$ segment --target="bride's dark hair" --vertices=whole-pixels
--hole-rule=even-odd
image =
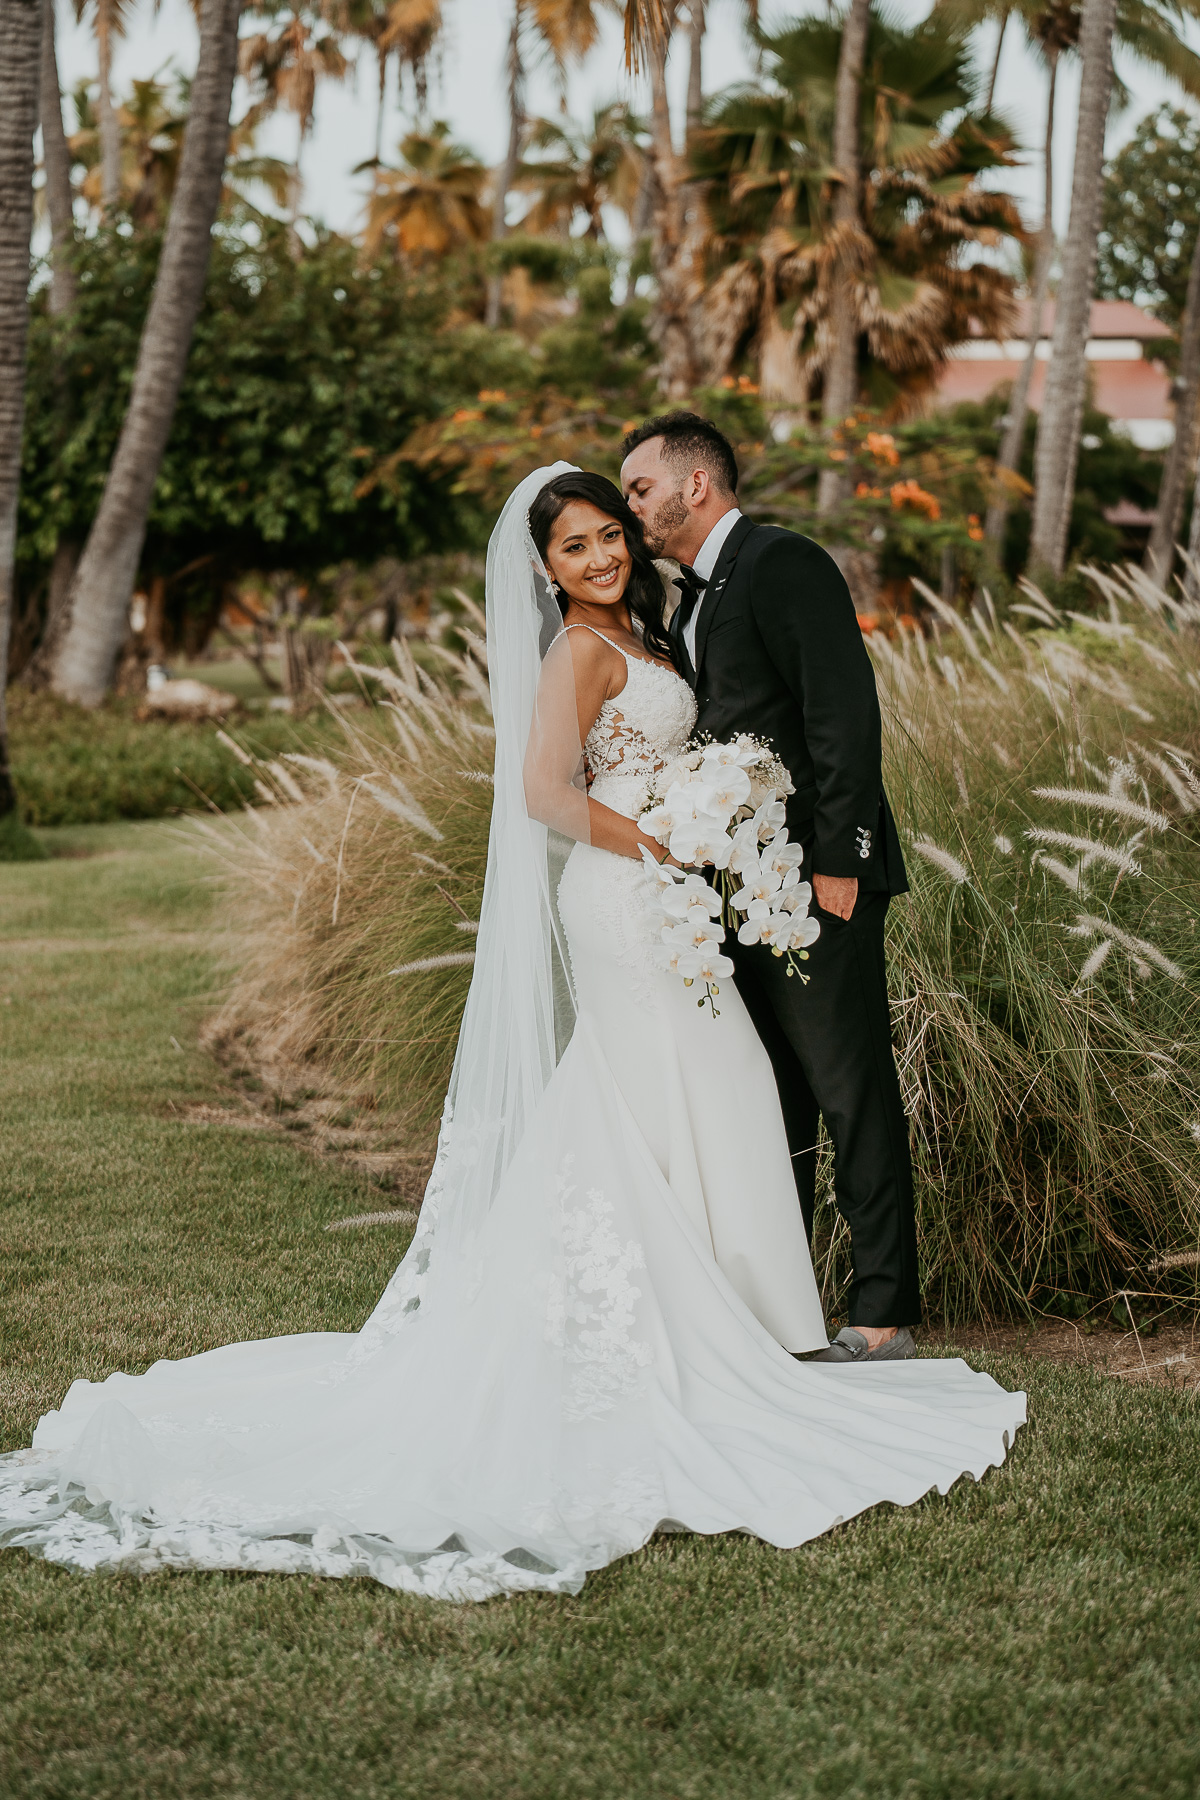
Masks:
[[[621,526],[632,561],[630,578],[623,598],[641,627],[643,642],[652,654],[676,663],[675,649],[667,631],[664,616],[665,597],[662,581],[646,546],[641,525],[614,483],[597,473],[576,470],[554,478],[540,489],[529,509],[529,530],[539,554],[545,560],[552,528],[567,504],[575,500],[587,502]],[[558,603],[564,615],[569,601],[558,593]]]

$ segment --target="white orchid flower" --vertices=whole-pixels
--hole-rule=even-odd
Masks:
[[[659,888],[669,888],[684,877],[682,870],[667,862],[656,859],[647,846],[641,844],[639,848],[645,870]]]
[[[662,897],[659,910],[666,913],[669,921],[715,918],[719,916],[722,905],[721,897],[698,876],[692,875],[687,878],[683,884]]]
[[[694,918],[684,923],[665,925],[660,934],[661,943],[670,947],[685,950],[697,950],[710,943],[724,942],[724,929],[706,919]]]
[[[775,902],[777,911],[793,914],[798,912],[807,913],[812,897],[811,885],[806,882],[798,882],[789,888],[786,884]]]
[[[724,812],[730,816],[748,799],[750,792],[750,780],[743,769],[733,766],[721,770],[711,784],[711,810]]]
[[[819,920],[806,916],[794,915],[780,925],[771,938],[772,947],[781,953],[807,948],[819,938],[821,929]]]
[[[695,953],[683,946],[662,943],[652,946],[652,957],[657,966],[666,972],[674,974],[680,973],[679,965],[682,958]]]
[[[803,846],[789,842],[787,829],[785,825],[777,832],[773,841],[763,850],[763,863],[783,875],[787,869],[800,867],[804,859]]]
[[[717,868],[727,867],[733,844],[725,831],[725,821],[711,814],[704,814],[693,820],[681,823],[672,833],[669,846],[671,854],[681,863],[702,865],[709,864]]]
[[[776,831],[786,823],[786,807],[782,801],[772,800],[763,803],[754,814],[754,820],[761,842],[772,842]]]
[[[739,825],[733,836],[731,853],[728,866],[735,873],[743,877],[756,872],[761,868],[758,840],[758,830],[754,820],[750,819]]]
[[[723,903],[721,895],[698,874],[691,873],[685,876],[682,886],[682,891],[689,896],[689,904],[703,904],[714,919],[720,915]]]
[[[748,736],[744,735],[730,743],[713,743],[703,747],[703,761],[725,768],[738,768],[744,770],[762,761],[766,754],[762,746]]]
[[[640,830],[660,843],[665,843],[675,822],[667,806],[661,803],[640,816],[637,822]]]
[[[751,910],[753,916],[748,916],[737,932],[738,941],[745,945],[768,944],[772,943],[779,927],[778,916],[765,907],[759,912],[757,902]]]
[[[781,889],[781,878],[773,871],[760,869],[756,874],[747,879],[732,901],[733,907],[746,912],[754,901],[761,901],[769,905],[772,899]]]
[[[669,791],[663,804],[674,828],[705,817],[718,817],[719,813],[713,806],[714,791],[711,784],[697,780],[682,784],[677,784]],[[728,820],[722,819],[722,829]]]
[[[678,973],[686,979],[713,982],[733,974],[734,964],[730,958],[710,948],[704,948],[679,958]]]

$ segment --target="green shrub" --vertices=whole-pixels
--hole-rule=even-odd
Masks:
[[[256,798],[254,774],[219,740],[214,725],[137,719],[135,702],[112,700],[92,711],[15,686],[9,700],[10,758],[24,824],[40,827],[150,818],[210,805],[230,810]],[[304,750],[341,741],[338,722],[321,713],[298,719],[285,715],[268,714],[230,725],[232,734],[270,755],[285,749]]]
[[[44,860],[48,854],[45,848],[22,821],[18,812],[11,811],[0,817],[0,862],[22,862]]]

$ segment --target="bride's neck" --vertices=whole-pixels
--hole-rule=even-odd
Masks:
[[[633,637],[632,618],[628,605],[623,601],[604,604],[589,603],[570,598],[564,618],[564,625],[585,625],[603,633],[622,632]]]

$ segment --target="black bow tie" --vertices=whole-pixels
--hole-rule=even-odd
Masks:
[[[678,610],[678,629],[682,630],[687,624],[707,585],[706,579],[700,577],[691,566],[680,564],[680,574],[674,579],[674,583],[680,590],[680,604]]]

